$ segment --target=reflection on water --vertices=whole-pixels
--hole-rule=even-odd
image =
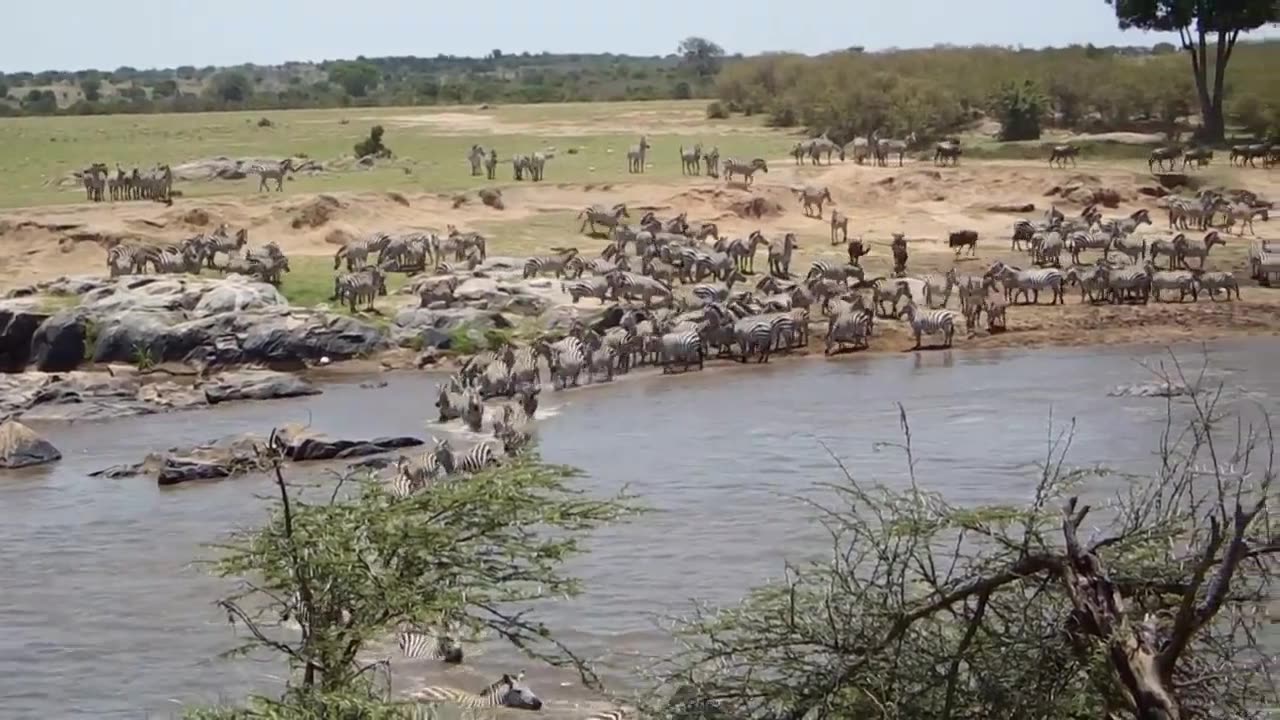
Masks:
[[[543,395],[548,417],[538,425],[543,456],[584,468],[589,489],[606,494],[628,485],[659,512],[600,532],[572,569],[586,580],[587,593],[576,601],[551,603],[545,615],[574,648],[604,661],[612,679],[623,681],[636,656],[665,653],[671,645],[654,627],[658,614],[679,610],[691,596],[726,602],[778,573],[784,558],[817,557],[826,551],[824,534],[792,496],[839,477],[824,444],[859,478],[901,483],[905,466],[900,452],[873,450],[875,442],[900,442],[897,402],[909,413],[919,478],[957,503],[1023,501],[1033,489],[1034,463],[1044,456],[1048,419],[1078,418],[1072,459],[1139,470],[1150,458],[1164,418],[1164,400],[1106,397],[1111,386],[1152,379],[1137,361],[1162,355],[1159,349],[1108,348],[984,353],[946,351],[788,362],[617,382],[614,386]],[[235,640],[211,601],[226,587],[190,563],[230,528],[259,523],[269,482],[261,476],[163,489],[143,478],[112,480],[85,477],[88,471],[137,459],[151,450],[308,419],[321,432],[359,436],[425,433],[424,420],[433,413],[433,377],[394,374],[386,387],[364,391],[353,384],[331,386],[320,396],[94,424],[39,427],[66,455],[55,466],[0,477],[0,692],[6,717],[169,717],[184,703],[239,699],[249,688],[270,689],[283,669],[274,663],[215,660]],[[1234,396],[1274,411],[1280,345],[1270,340],[1217,346],[1211,353],[1214,375]],[[572,706],[583,700],[568,678],[521,661],[504,648],[487,646],[470,655],[467,666],[443,672],[445,683],[478,688],[502,672],[526,668],[551,717],[578,717]],[[396,684],[403,688],[442,680],[429,663],[395,661]],[[1180,355],[1198,368],[1198,349]]]

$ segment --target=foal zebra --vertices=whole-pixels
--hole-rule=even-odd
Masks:
[[[500,707],[528,710],[540,710],[543,702],[524,683],[525,673],[521,672],[515,677],[505,674],[478,694],[450,687],[436,686],[425,687],[412,694],[414,700],[425,703],[446,703],[469,709],[484,709]]]

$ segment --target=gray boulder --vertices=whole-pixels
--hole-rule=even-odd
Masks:
[[[0,424],[0,468],[18,468],[50,463],[62,458],[60,451],[50,443],[26,426],[15,420],[7,420]]]
[[[84,361],[86,352],[85,346],[87,321],[83,311],[73,309],[60,312],[48,318],[36,329],[31,341],[30,359],[41,372],[64,372],[73,370]]]
[[[225,313],[236,313],[266,309],[287,307],[288,303],[275,287],[269,284],[250,280],[238,275],[231,275],[227,279],[210,289],[202,295],[193,310],[196,315],[204,316]]]
[[[309,382],[291,374],[266,370],[241,370],[219,374],[202,385],[205,397],[211,405],[234,400],[258,400],[313,395],[320,394],[321,390]]]
[[[290,426],[277,431],[276,439],[285,456],[294,461],[324,460],[340,458],[353,458],[393,451],[404,448],[423,445],[425,441],[411,437],[385,437],[366,440],[354,440],[332,439],[296,426]]]
[[[410,347],[448,349],[455,333],[462,329],[483,335],[484,331],[492,329],[507,329],[512,327],[512,323],[500,313],[473,308],[447,308],[436,310],[417,308],[407,308],[398,312],[393,321],[391,331],[393,341],[402,347]]]
[[[42,310],[37,302],[25,299],[14,299],[0,302],[0,372],[21,372],[29,362],[32,340],[37,329],[51,314]]]

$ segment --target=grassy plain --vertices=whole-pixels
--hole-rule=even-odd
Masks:
[[[793,139],[785,133],[764,128],[756,117],[706,121],[704,101],[666,101],[658,102],[551,104],[488,107],[423,107],[0,119],[0,208],[79,202],[84,191],[64,181],[69,174],[94,162],[146,168],[158,163],[174,165],[216,157],[277,157],[299,153],[323,163],[353,154],[353,146],[379,123],[387,130],[384,141],[398,156],[394,163],[373,169],[297,175],[287,188],[291,193],[371,190],[434,192],[466,190],[486,183],[468,175],[465,154],[472,142],[497,148],[501,157],[554,147],[556,154],[546,170],[547,181],[608,182],[626,178],[625,153],[645,133],[653,147],[654,179],[679,177],[678,147],[699,142],[719,146],[723,157],[739,155],[772,157],[783,154]],[[256,178],[242,181],[178,182],[185,198],[256,191]],[[511,182],[510,163],[500,168],[499,181]],[[271,119],[271,127],[258,127],[259,119]]]

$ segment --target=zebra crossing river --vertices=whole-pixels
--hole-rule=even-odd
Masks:
[[[1056,423],[1078,418],[1072,457],[1082,464],[1104,463],[1127,470],[1148,469],[1164,420],[1164,399],[1107,396],[1113,386],[1152,380],[1139,361],[1169,357],[1161,347],[1110,347],[989,352],[937,352],[778,362],[669,376],[652,375],[581,390],[544,393],[537,430],[544,458],[584,468],[587,488],[604,494],[628,484],[659,512],[599,532],[573,568],[588,590],[578,601],[550,603],[543,614],[567,643],[588,657],[600,657],[609,679],[624,687],[641,655],[663,654],[673,647],[656,625],[656,614],[680,610],[691,597],[730,602],[749,587],[780,575],[783,558],[819,557],[828,550],[822,530],[791,496],[839,478],[824,443],[861,479],[905,483],[902,454],[872,446],[901,440],[895,402],[903,402],[911,423],[918,478],[957,502],[1026,501],[1033,487],[1034,463],[1044,456],[1050,410]],[[358,436],[423,434],[423,420],[431,413],[435,376],[392,374],[383,389],[360,389],[355,382],[328,385],[320,396],[87,424],[35,426],[65,452],[63,461],[45,469],[0,477],[0,716],[7,718],[178,718],[185,703],[237,700],[252,689],[272,690],[284,668],[270,663],[216,659],[235,639],[211,600],[227,587],[189,563],[229,529],[261,521],[268,479],[255,477],[163,488],[144,478],[113,480],[85,477],[90,470],[135,460],[152,450],[308,419],[322,433]],[[502,672],[528,669],[528,683],[544,700],[543,716],[568,719],[586,714],[572,708],[587,697],[563,675],[519,659],[504,647],[470,649],[464,666],[443,671],[449,685],[479,689]],[[1280,343],[1262,339],[1210,347],[1212,378],[1224,381],[1228,397],[1278,411]],[[394,660],[399,688],[441,683],[431,662]],[[1179,348],[1179,358],[1197,369],[1202,361],[1200,347]]]

